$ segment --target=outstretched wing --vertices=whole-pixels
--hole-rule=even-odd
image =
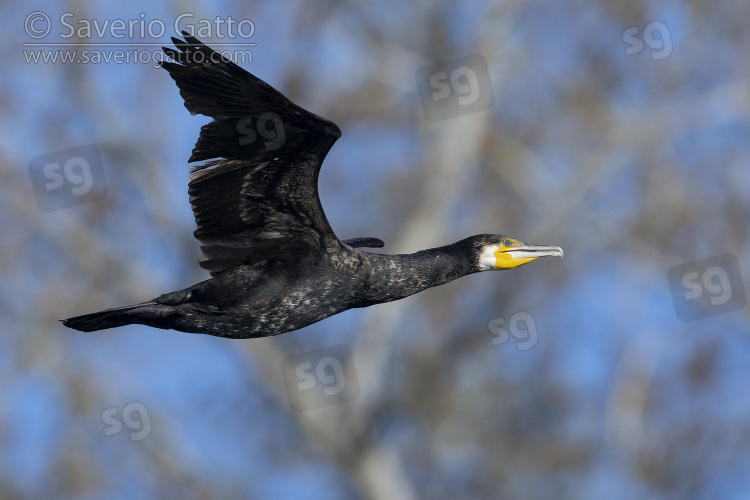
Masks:
[[[340,243],[330,226],[320,203],[317,186],[320,167],[328,151],[342,133],[335,124],[296,105],[278,91],[183,31],[184,40],[171,38],[178,50],[164,47],[164,52],[176,62],[161,61],[161,65],[175,81],[190,113],[208,115],[214,120],[203,126],[189,161],[212,160],[192,168],[188,191],[197,226],[194,236],[201,242],[204,258],[199,264],[214,275],[244,263],[289,259],[337,248]]]

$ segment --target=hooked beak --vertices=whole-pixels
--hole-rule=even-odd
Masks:
[[[495,266],[498,269],[511,269],[527,263],[541,257],[552,256],[563,257],[563,250],[558,246],[535,245],[527,244],[521,244],[520,246],[501,248],[495,252],[496,261]]]
[[[521,246],[505,250],[504,253],[509,254],[515,259],[533,258],[531,259],[548,256],[556,256],[563,257],[563,251],[561,247],[557,246],[535,245],[525,244]]]

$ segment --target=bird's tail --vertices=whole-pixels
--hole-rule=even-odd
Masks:
[[[67,327],[81,331],[88,332],[117,327],[135,323],[144,323],[144,313],[160,306],[154,302],[146,302],[139,304],[109,309],[89,314],[73,317],[60,321]]]

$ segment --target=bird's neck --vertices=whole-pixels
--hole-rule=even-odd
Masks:
[[[450,245],[421,251],[411,254],[386,255],[374,254],[365,254],[372,268],[366,283],[367,292],[375,302],[383,302],[399,299],[419,292],[427,288],[444,284],[465,275],[479,271],[476,258],[461,242]]]

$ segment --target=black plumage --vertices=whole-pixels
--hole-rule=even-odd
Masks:
[[[86,332],[136,323],[154,327],[235,338],[261,337],[296,330],[348,309],[396,300],[474,272],[492,269],[509,269],[546,255],[563,255],[559,247],[533,246],[502,235],[477,235],[447,246],[405,255],[383,255],[359,251],[358,247],[383,247],[383,241],[371,237],[339,241],[329,224],[318,197],[318,175],[324,158],[341,133],[336,124],[298,107],[275,89],[217,53],[183,31],[184,40],[172,39],[178,50],[163,48],[173,61],[160,63],[175,81],[190,113],[206,115],[214,119],[203,127],[189,161],[210,160],[191,169],[188,193],[197,224],[194,234],[199,241],[204,256],[199,265],[211,272],[212,279],[140,304],[64,319],[64,325]]]

